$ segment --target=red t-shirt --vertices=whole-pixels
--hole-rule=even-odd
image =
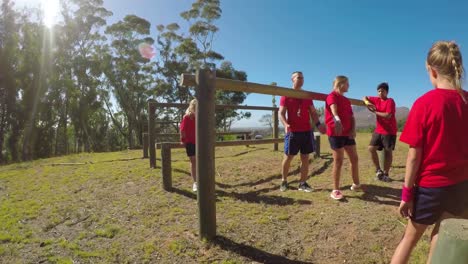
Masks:
[[[280,106],[287,108],[287,121],[290,126],[290,132],[303,132],[311,130],[310,118],[310,114],[309,112],[310,106],[313,106],[313,101],[310,99],[302,99],[292,98],[281,96],[280,101]]]
[[[183,143],[190,143],[195,144],[196,137],[195,120],[195,115],[184,115],[184,116],[180,125],[180,133],[185,132],[185,137],[181,139]]]
[[[439,89],[437,88],[428,92],[416,100],[410,112],[403,131],[400,137],[400,141],[404,142],[414,147],[422,148],[422,161],[417,175],[416,184],[422,187],[441,187],[453,185],[468,180],[468,104],[465,104],[456,90]],[[468,99],[468,93],[464,91],[466,99]]]
[[[367,97],[371,103],[375,105],[377,113],[378,112],[390,113],[393,115],[389,118],[384,118],[377,115],[377,120],[375,132],[379,134],[386,135],[396,135],[397,131],[397,126],[395,114],[396,110],[395,107],[395,103],[392,98],[388,98],[384,100],[379,97]]]
[[[327,127],[327,136],[335,136],[334,133],[335,124],[333,119],[333,115],[330,107],[332,104],[336,104],[338,112],[338,115],[341,121],[343,129],[341,135],[335,135],[338,136],[349,136],[352,128],[352,122],[353,113],[349,99],[342,95],[334,91],[328,95],[326,99],[325,116],[325,120]]]

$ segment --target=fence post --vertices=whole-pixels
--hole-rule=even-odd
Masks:
[[[148,99],[148,126],[149,140],[149,144],[150,168],[156,168],[156,164],[155,137],[155,108],[156,101],[152,99]]]
[[[148,158],[148,134],[149,133],[145,132],[143,134],[143,158]]]
[[[214,71],[206,70],[197,70],[196,75],[196,96],[198,100],[196,119],[196,172],[198,184],[199,228],[200,226],[200,238],[210,240],[216,236],[216,215],[215,192],[215,100],[215,87],[216,75]]]
[[[321,141],[321,136],[320,132],[313,132],[315,140],[315,158],[319,158],[320,157],[320,153],[321,149],[320,151]]]
[[[439,232],[438,239],[436,243],[434,251],[431,258],[431,264],[445,264],[468,263],[468,219],[451,219],[446,219],[442,221],[440,227]]]
[[[168,144],[162,143],[161,146],[161,169],[163,184],[163,189],[167,191],[171,191],[172,189],[172,178],[171,157],[171,149]]]
[[[278,109],[277,109],[273,111],[273,117],[274,121],[273,130],[273,137],[274,139],[278,139],[279,133],[279,122]],[[278,151],[278,143],[274,143],[274,151]]]

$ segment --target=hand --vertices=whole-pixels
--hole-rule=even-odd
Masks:
[[[413,200],[407,202],[401,201],[399,208],[399,212],[402,217],[408,218],[413,216]]]
[[[353,130],[351,130],[349,138],[354,139],[356,138],[356,132],[353,128]]]
[[[375,104],[374,106],[372,103],[370,103],[367,105],[367,109],[372,112],[375,112],[376,110]]]
[[[341,121],[335,121],[334,137],[335,136],[340,136],[342,133],[342,126]]]
[[[326,128],[325,124],[320,124],[318,128],[318,129],[321,134],[325,134],[326,132]]]
[[[290,125],[288,124],[286,125],[285,125],[284,129],[285,127],[285,133],[288,134],[286,133],[290,132]]]
[[[183,146],[185,146],[185,143],[181,140],[180,139],[180,144]]]

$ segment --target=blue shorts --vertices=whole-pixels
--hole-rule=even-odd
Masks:
[[[186,143],[185,145],[186,153],[188,157],[195,156],[195,151],[196,149],[195,144],[191,143]]]
[[[449,186],[437,188],[433,188],[415,187],[413,215],[412,220],[417,223],[427,225],[431,225],[437,222],[441,218],[442,213],[447,212],[458,217],[466,210],[468,210],[468,181],[464,181],[464,182]]]
[[[312,131],[306,131],[304,132],[288,132],[285,136],[284,153],[287,155],[297,155],[299,151],[303,154],[309,154],[313,152],[315,144],[314,136]]]
[[[333,150],[342,148],[345,146],[349,146],[356,145],[355,139],[353,139],[348,136],[328,136],[328,138],[330,145]]]

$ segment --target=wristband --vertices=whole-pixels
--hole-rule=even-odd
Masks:
[[[414,195],[414,189],[403,186],[402,189],[402,193],[401,200],[405,202],[408,202],[412,200]]]
[[[319,120],[315,125],[317,127],[319,127],[321,124]]]
[[[336,115],[333,117],[335,122],[340,122],[341,121],[338,115]]]

